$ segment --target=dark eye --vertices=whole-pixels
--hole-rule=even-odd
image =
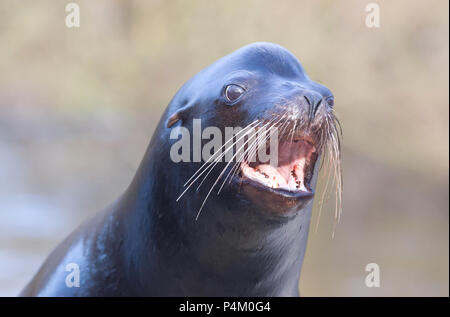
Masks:
[[[326,99],[328,106],[333,107],[334,105],[334,98],[332,97],[330,97]]]
[[[245,91],[241,86],[233,84],[231,84],[227,86],[225,90],[225,96],[227,100],[227,101],[232,102],[237,100]]]

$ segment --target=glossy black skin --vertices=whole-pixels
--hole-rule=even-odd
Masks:
[[[180,119],[174,126],[182,125],[192,130],[192,118],[202,118],[202,126],[244,126],[256,119],[265,119],[283,110],[282,98],[290,100],[306,95],[317,103],[332,95],[327,88],[309,79],[297,59],[283,47],[269,43],[256,43],[243,47],[201,71],[184,85],[171,101],[158,126],[131,185],[115,203],[76,230],[52,252],[33,279],[20,295],[25,296],[297,296],[300,273],[306,246],[312,207],[312,198],[305,202],[300,199],[295,206],[290,205],[275,212],[270,208],[262,208],[241,189],[237,179],[219,195],[213,192],[196,222],[196,214],[207,192],[225,163],[212,174],[198,192],[190,190],[180,201],[176,202],[185,182],[199,167],[201,163],[173,163],[169,156],[170,147],[176,140],[168,139],[171,129],[167,127],[168,118],[178,111]],[[67,288],[65,284],[65,265],[71,261],[80,265],[80,287]],[[238,84],[246,89],[244,95],[231,106],[222,95],[226,84]],[[304,100],[284,107],[297,107],[302,115],[311,113],[311,105]],[[318,170],[316,166],[311,188],[315,187]]]

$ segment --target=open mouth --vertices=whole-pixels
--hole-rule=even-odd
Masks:
[[[269,191],[286,196],[301,198],[302,197],[312,197],[313,193],[310,184],[313,174],[314,168],[318,155],[316,148],[312,142],[302,138],[290,140],[281,140],[278,145],[278,165],[273,167],[270,163],[250,162],[241,162],[241,179],[250,184]]]

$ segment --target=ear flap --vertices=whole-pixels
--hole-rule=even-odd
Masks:
[[[168,127],[166,128],[171,128],[174,124],[180,120],[182,120],[181,116],[180,115],[179,111],[176,112],[176,113],[171,116],[168,120],[166,126]]]
[[[167,121],[166,127],[169,128],[170,128],[176,123],[181,120],[181,121],[185,120],[186,116],[188,112],[192,107],[190,104],[187,105],[181,108],[173,114],[171,115]]]

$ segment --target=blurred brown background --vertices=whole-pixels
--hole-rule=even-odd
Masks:
[[[115,199],[128,185],[142,157],[159,117],[178,88],[194,74],[220,57],[246,44],[257,41],[272,41],[285,46],[299,58],[311,78],[327,85],[333,91],[344,132],[343,148],[344,194],[343,216],[332,240],[333,199],[325,206],[317,232],[313,231],[317,216],[317,203],[300,283],[302,296],[449,296],[449,82],[448,1],[377,1],[381,9],[381,28],[366,28],[366,1],[78,1],[81,11],[81,27],[70,29],[65,26],[65,5],[70,1],[16,1],[0,0],[0,295],[15,296],[28,281],[52,249],[81,222]],[[377,262],[381,269],[381,288],[367,288],[364,284],[366,263]]]

